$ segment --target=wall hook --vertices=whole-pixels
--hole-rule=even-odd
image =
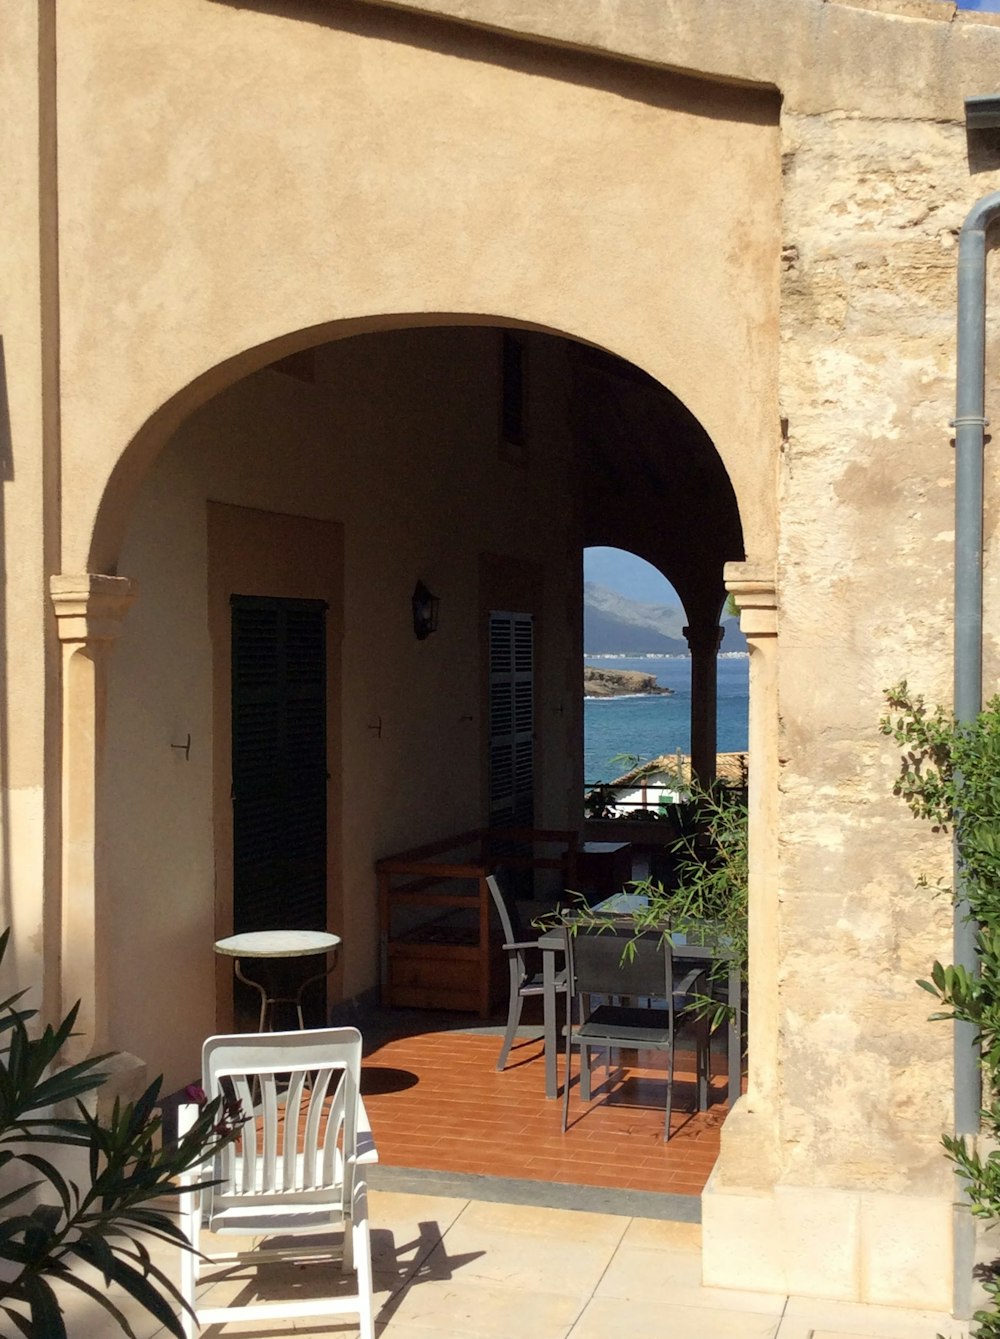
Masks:
[[[382,718],[379,714],[374,723],[369,723],[367,727],[369,731],[375,732],[378,738],[382,738]]]
[[[188,731],[185,743],[171,743],[171,749],[183,752],[186,760],[190,760],[191,739],[191,735]]]

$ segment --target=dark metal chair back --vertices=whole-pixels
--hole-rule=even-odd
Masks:
[[[504,870],[498,870],[487,878],[487,882],[493,903],[499,918],[504,943],[515,943],[524,942],[529,936],[525,935],[524,930],[515,900],[508,892]]]
[[[590,1097],[589,1056],[591,1049],[653,1049],[668,1052],[663,1138],[669,1138],[677,1027],[688,1022],[685,993],[703,985],[703,972],[699,967],[690,968],[679,982],[675,981],[673,951],[669,938],[653,930],[636,936],[633,928],[619,925],[578,925],[565,929],[569,985],[566,1022],[566,1078],[564,1083],[562,1129],[566,1131],[568,1118],[571,1051],[575,1045],[581,1052],[580,1092],[585,1101]],[[707,1095],[708,1063],[707,1034],[704,1024],[698,1023],[697,1064],[699,1099]],[[621,1006],[620,1000],[647,1000],[650,1007]],[[579,999],[580,1026],[573,1026],[572,1010]],[[680,994],[675,1008],[675,989]]]
[[[637,937],[631,928],[579,926],[568,930],[566,935],[570,988],[573,994],[583,996],[646,998],[660,1002],[673,1017],[673,957],[670,941],[655,931]]]

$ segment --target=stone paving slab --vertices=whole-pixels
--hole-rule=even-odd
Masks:
[[[700,1228],[697,1224],[541,1206],[392,1191],[370,1192],[377,1339],[494,1339],[515,1334],[523,1339],[787,1339],[965,1339],[967,1328],[945,1315],[765,1293],[704,1288],[700,1280]],[[299,1332],[320,1339],[356,1339],[358,1329],[345,1320],[253,1321],[206,1329],[206,1339],[265,1339]],[[120,1332],[91,1302],[64,1294],[72,1339],[116,1339]],[[282,1282],[281,1265],[277,1274],[241,1272],[215,1284],[213,1301],[238,1292],[263,1299]],[[129,1308],[138,1339],[164,1339],[165,1331]],[[177,1252],[155,1245],[153,1256],[177,1276]],[[306,1285],[303,1276],[294,1282],[299,1296]]]

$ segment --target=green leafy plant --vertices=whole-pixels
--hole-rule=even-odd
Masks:
[[[610,819],[616,816],[616,809],[618,788],[610,783],[598,782],[584,795],[584,814],[587,819]]]
[[[73,1032],[78,1005],[57,1025],[32,1036],[27,1025],[36,1011],[18,1008],[25,990],[0,1001],[0,1168],[5,1184],[0,1189],[0,1310],[27,1339],[66,1339],[66,1323],[54,1284],[56,1280],[83,1293],[104,1309],[129,1337],[135,1334],[113,1296],[113,1287],[133,1298],[171,1334],[183,1339],[183,1330],[176,1308],[185,1306],[172,1280],[151,1259],[147,1242],[154,1239],[191,1250],[171,1211],[171,1200],[193,1188],[178,1186],[177,1177],[207,1160],[243,1126],[242,1114],[206,1101],[193,1128],[175,1144],[162,1143],[158,1078],[134,1104],[115,1103],[109,1119],[102,1121],[79,1100],[98,1089],[108,1077],[100,1068],[107,1054],[57,1068],[62,1049]],[[83,1151],[88,1177],[82,1186],[40,1151],[54,1146]],[[103,1287],[87,1278],[80,1266],[96,1269]],[[8,944],[10,929],[0,934],[0,961]]]
[[[631,916],[637,936],[650,931],[683,931],[690,934],[710,934],[713,941],[725,942],[731,956],[713,961],[712,978],[728,977],[730,959],[735,958],[746,982],[748,948],[748,809],[744,785],[717,784],[706,789],[692,782],[685,810],[689,819],[684,833],[668,847],[675,859],[674,872],[668,886],[653,878],[633,881],[628,889],[647,898],[646,909]],[[544,930],[567,922],[575,929],[613,929],[615,920],[591,909],[580,893],[567,911],[561,909],[532,923]],[[712,993],[692,998],[693,1011],[708,1019],[711,1029],[730,1019],[730,1005]],[[623,961],[634,952],[634,940],[627,940],[623,948]]]
[[[635,882],[633,891],[647,895],[647,909],[635,918],[638,932],[666,925],[672,929],[693,932],[711,925],[713,936],[727,943],[731,956],[740,964],[742,978],[746,981],[748,950],[748,807],[743,788],[719,785],[706,789],[692,783],[690,809],[694,821],[671,848],[678,862],[669,887],[650,879]],[[709,1018],[711,1028],[729,1019],[729,1005],[711,994],[694,1000],[694,1009]],[[729,960],[718,959],[711,968],[716,977],[728,974]]]
[[[935,1020],[960,1020],[976,1027],[984,1081],[983,1131],[995,1142],[1000,1138],[1000,820],[1000,697],[993,697],[973,723],[960,724],[940,707],[930,709],[922,696],[911,693],[905,681],[885,692],[889,711],[879,727],[903,749],[901,769],[893,788],[917,817],[931,822],[935,830],[953,831],[971,916],[978,927],[976,937],[977,972],[960,965],[933,964],[929,979],[917,983],[937,999],[940,1008],[930,1016]],[[942,1143],[966,1186],[973,1213],[984,1220],[1000,1221],[1000,1151],[985,1153],[964,1137],[945,1134]],[[1000,1339],[1000,1281],[993,1275],[982,1282],[992,1305],[974,1315],[977,1339]]]

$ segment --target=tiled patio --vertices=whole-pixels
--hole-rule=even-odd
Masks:
[[[712,1102],[707,1112],[692,1114],[694,1095],[693,1055],[679,1051],[670,1142],[663,1142],[664,1059],[654,1053],[623,1052],[609,1092],[603,1068],[595,1069],[592,1101],[581,1104],[575,1082],[571,1091],[569,1130],[561,1133],[561,1101],[545,1100],[542,1047],[531,1027],[512,1052],[504,1073],[495,1069],[501,1043],[501,1028],[476,1028],[474,1020],[448,1020],[414,1013],[380,1015],[364,1031],[368,1041],[362,1088],[383,1165],[577,1185],[699,1196],[718,1154],[719,1130],[726,1113],[725,1055],[714,1056]]]
[[[609,1095],[599,1084],[586,1109],[574,1098],[569,1133],[560,1134],[560,1103],[544,1100],[540,1043],[528,1038],[515,1050],[507,1072],[495,1072],[501,1031],[462,1020],[400,1015],[372,1019],[363,1083],[381,1162],[368,1168],[377,1337],[381,1339],[496,1339],[516,1333],[524,1339],[927,1339],[967,1339],[967,1327],[947,1315],[702,1286],[698,1193],[715,1159],[724,1107],[724,1055],[716,1056],[714,1088],[720,1101],[701,1116],[689,1114],[694,1078],[682,1063],[671,1141],[662,1144],[662,1083],[649,1056],[624,1056],[626,1081]],[[335,1270],[293,1265],[220,1267],[205,1274],[203,1297],[209,1305],[298,1297],[352,1285]],[[205,1339],[273,1339],[293,1333],[324,1339],[358,1339],[352,1319],[248,1320],[204,1330]],[[61,1289],[72,1339],[110,1339],[117,1329],[86,1299]],[[136,1339],[164,1339],[165,1333],[128,1298],[117,1298],[134,1324]],[[155,1242],[152,1255],[176,1278],[179,1253]]]
[[[377,1339],[494,1339],[516,1333],[524,1339],[928,1339],[967,1339],[968,1327],[947,1315],[702,1285],[698,1196],[715,1160],[725,1108],[725,1056],[713,1057],[713,1104],[706,1113],[692,1114],[693,1081],[689,1056],[681,1055],[670,1142],[662,1143],[663,1082],[660,1056],[622,1054],[624,1081],[605,1088],[603,1069],[596,1070],[593,1100],[584,1106],[573,1087],[570,1130],[560,1133],[561,1103],[544,1099],[541,1045],[529,1026],[503,1074],[495,1071],[502,1029],[463,1018],[397,1013],[369,1018],[363,1088],[380,1155],[379,1165],[368,1167]],[[350,1280],[317,1266],[280,1265],[265,1269],[226,1266],[206,1274],[202,1295],[209,1304],[261,1301],[350,1286]],[[293,1333],[324,1339],[358,1339],[357,1326],[348,1319],[239,1322],[205,1329],[206,1339],[270,1339]],[[110,1339],[118,1330],[85,1299],[61,1289],[73,1339]],[[165,1339],[165,1332],[129,1299],[119,1297],[139,1339]],[[176,1277],[177,1251],[154,1243],[153,1255]]]

